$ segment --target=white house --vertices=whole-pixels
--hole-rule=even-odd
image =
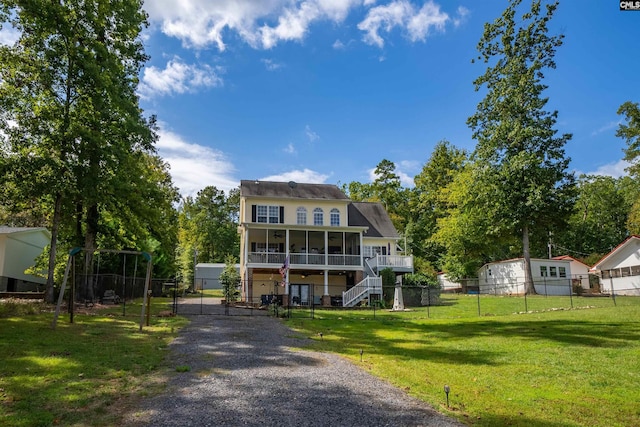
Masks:
[[[36,259],[50,242],[51,236],[50,232],[45,228],[14,227],[0,226],[0,292],[19,292],[43,290],[43,286],[46,282],[46,278],[25,274],[25,270],[33,266]]]
[[[523,257],[484,264],[478,271],[479,290],[481,294],[525,294],[524,286],[525,278]],[[570,260],[542,259],[531,258],[532,279],[535,287],[536,293],[544,295],[569,295],[572,290],[572,281],[571,264]]]
[[[595,264],[592,270],[596,272],[600,277],[601,289],[605,292],[611,292],[617,295],[640,295],[640,236],[636,235],[632,235],[619,245],[612,251]]]
[[[353,306],[365,300],[379,297],[382,293],[382,280],[378,273],[385,268],[390,268],[398,275],[413,272],[413,258],[399,253],[397,247],[400,237],[381,203],[352,202],[336,185],[242,180],[240,187],[240,270],[242,281],[242,299],[248,302],[264,301],[267,297],[276,296],[285,305],[307,305],[311,304]]]

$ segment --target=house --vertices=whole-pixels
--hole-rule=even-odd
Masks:
[[[481,294],[523,294],[525,278],[524,265],[524,258],[518,258],[488,263],[481,267],[478,271],[479,290]],[[553,259],[539,259],[531,258],[532,278],[536,293],[546,295],[570,295],[572,288],[571,261],[564,259],[559,260]]]
[[[50,232],[45,228],[15,227],[0,226],[0,292],[23,292],[44,290],[43,288],[46,282],[46,278],[25,274],[25,270],[33,266],[36,259],[50,242],[51,236]]]
[[[219,278],[226,266],[224,263],[198,263],[195,267],[195,290],[212,289],[222,289],[222,286],[219,280]],[[240,263],[235,265],[237,271],[240,272]]]
[[[570,261],[571,269],[571,274],[572,282],[574,287],[579,286],[586,290],[590,289],[590,282],[589,278],[591,267],[576,259],[568,255],[562,255],[551,258],[557,260],[566,260]]]
[[[601,288],[603,292],[610,292],[617,295],[640,295],[640,236],[636,235],[632,235],[610,252],[593,266],[592,271],[599,275]]]
[[[400,254],[397,247],[399,236],[382,205],[378,203],[352,202],[336,185],[242,180],[240,187],[240,269],[243,300],[254,303],[265,303],[275,299],[285,305],[308,305],[312,304],[353,306],[366,299],[379,297],[382,293],[382,283],[379,274],[382,269],[390,268],[398,274],[413,272],[413,257]]]

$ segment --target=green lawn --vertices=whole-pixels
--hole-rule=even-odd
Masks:
[[[150,325],[139,332],[140,304],[127,303],[127,317],[122,317],[122,306],[74,316],[74,324],[70,324],[68,314],[61,315],[55,331],[50,328],[54,313],[24,314],[28,309],[0,303],[0,426],[15,426],[86,425],[101,426],[118,425],[123,409],[134,403],[134,397],[155,391],[164,386],[153,381],[149,375],[157,371],[166,353],[168,344],[186,320],[175,317],[157,317],[158,312],[166,309],[169,299],[153,298]]]
[[[373,320],[373,311],[316,310],[314,319],[293,318],[287,323],[314,339],[313,349],[341,354],[375,375],[383,378],[431,404],[440,411],[454,416],[471,425],[488,426],[640,426],[640,298],[619,299],[616,307],[610,299],[580,298],[573,301],[582,309],[554,310],[564,305],[564,298],[529,298],[528,305],[534,303],[536,312],[524,314],[505,314],[524,311],[523,298],[482,297],[481,305],[487,315],[477,316],[477,297],[450,296],[444,306],[418,309],[400,314],[378,309]],[[446,407],[444,384],[450,385],[450,408]],[[360,349],[364,353],[360,363]]]

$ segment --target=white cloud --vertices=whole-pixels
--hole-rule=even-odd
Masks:
[[[296,152],[295,146],[291,143],[289,143],[287,147],[286,146],[284,150],[282,150],[286,153],[291,154],[295,154]]]
[[[333,43],[332,47],[337,50],[341,50],[346,48],[346,46],[338,39]]]
[[[221,190],[227,192],[239,185],[239,181],[232,176],[235,171],[234,167],[222,152],[203,146],[187,142],[178,134],[166,129],[166,125],[161,123],[157,145],[159,154],[170,166],[170,173],[174,183],[179,189],[183,196],[195,196],[199,190],[207,186],[212,185]]]
[[[283,65],[274,61],[270,59],[262,59],[261,61],[263,62],[265,66],[268,71],[274,71],[279,69],[283,67]]]
[[[616,121],[612,121],[595,130],[591,133],[591,136],[595,136],[602,133],[607,132],[618,127],[623,122],[621,118],[620,120]]]
[[[358,28],[366,33],[363,38],[366,43],[380,47],[384,47],[384,39],[380,36],[380,32],[384,31],[388,33],[396,27],[402,28],[406,30],[408,38],[413,42],[426,40],[432,29],[440,31],[444,31],[445,25],[450,19],[448,14],[440,11],[440,6],[430,1],[426,2],[418,11],[408,0],[397,0],[384,5],[374,7],[369,10],[365,19],[358,24]]]
[[[317,133],[312,130],[311,129],[309,125],[306,125],[305,130],[305,132],[310,142],[314,142],[320,139],[320,137]]]
[[[346,18],[350,10],[361,5],[363,0],[306,0],[302,1],[283,0],[155,0],[144,5],[152,20],[167,36],[179,38],[186,47],[204,48],[214,44],[221,52],[227,48],[224,39],[231,30],[252,47],[269,49],[282,41],[301,41],[307,33],[310,25],[315,21],[326,20],[341,22]]]
[[[214,68],[208,65],[200,66],[185,64],[180,58],[176,57],[168,62],[164,70],[161,70],[154,66],[151,66],[144,69],[142,80],[138,90],[141,97],[145,99],[179,93],[194,92],[199,88],[215,87],[223,85],[223,81],[220,75],[224,70],[218,66]]]
[[[470,15],[470,11],[466,8],[463,6],[459,6],[457,10],[456,16],[453,18],[453,22],[455,27],[458,27],[466,22],[469,15]]]
[[[222,68],[218,67],[214,68],[208,65],[200,66],[184,64],[181,59],[176,57],[168,62],[164,70],[151,66],[144,69],[142,80],[138,90],[141,97],[145,99],[179,93],[194,92],[199,88],[215,87],[223,85],[223,81],[219,74],[223,72]]]
[[[325,183],[329,176],[306,168],[302,170],[296,170],[285,172],[281,174],[273,175],[261,178],[261,180],[267,181],[271,181],[284,182],[293,181],[303,183],[311,183],[320,184]]]
[[[624,160],[619,160],[619,161],[603,165],[597,168],[595,171],[587,173],[587,175],[599,175],[610,176],[615,178],[619,178],[628,174],[625,169],[632,165],[630,163]]]

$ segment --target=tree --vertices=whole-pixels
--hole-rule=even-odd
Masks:
[[[565,155],[564,146],[571,137],[570,133],[556,136],[557,111],[545,112],[548,99],[542,96],[547,86],[542,83],[545,70],[555,68],[554,58],[556,50],[562,43],[563,35],[549,36],[547,26],[558,6],[558,2],[542,6],[540,1],[533,1],[530,9],[517,20],[516,15],[521,0],[513,0],[496,22],[485,24],[483,35],[478,45],[479,59],[490,64],[484,73],[474,81],[476,92],[485,86],[487,93],[467,122],[478,142],[472,158],[477,164],[478,176],[487,191],[484,209],[493,211],[495,226],[505,233],[520,233],[522,240],[522,250],[525,266],[525,288],[527,293],[535,293],[532,280],[530,258],[530,233],[546,233],[559,226],[568,217],[572,204],[574,181],[572,174],[567,171],[569,160]]]
[[[624,115],[626,123],[621,123],[615,135],[622,138],[626,141],[627,146],[624,152],[625,154],[624,159],[632,164],[627,169],[632,176],[640,176],[640,104],[627,101],[618,108],[617,114]]]
[[[53,271],[60,228],[67,213],[72,213],[76,223],[74,245],[86,246],[85,269],[91,265],[92,249],[96,247],[105,208],[115,197],[133,204],[147,196],[136,192],[132,186],[140,182],[130,173],[137,160],[144,162],[144,154],[151,154],[156,137],[154,122],[142,117],[136,92],[140,67],[147,58],[143,51],[140,31],[148,24],[139,0],[123,2],[68,0],[53,2],[42,0],[2,0],[2,23],[16,28],[21,34],[14,46],[0,46],[0,91],[1,107],[0,128],[5,136],[3,147],[3,167],[13,169],[12,180],[25,200],[36,201],[49,207],[52,238],[47,286],[47,301],[53,298]],[[138,200],[129,196],[138,194]]]
[[[601,257],[626,238],[628,234],[626,226],[631,204],[625,197],[625,187],[626,179],[617,179],[607,176],[594,176],[582,175],[578,181],[576,202],[566,230],[554,235],[552,239],[562,252],[555,255],[563,254],[567,249],[572,256],[581,257],[592,255],[596,258]]]
[[[420,173],[414,177],[415,186],[410,199],[410,217],[407,234],[414,256],[423,258],[438,267],[442,267],[440,261],[445,249],[432,238],[437,226],[437,220],[447,215],[448,203],[446,196],[446,189],[464,166],[468,158],[466,152],[458,149],[445,140],[437,143],[430,157],[424,165]]]
[[[236,258],[232,256],[228,256],[226,259],[226,264],[219,278],[223,291],[223,295],[227,303],[236,301],[239,294],[238,288],[241,282],[241,277],[235,266],[236,262]]]

